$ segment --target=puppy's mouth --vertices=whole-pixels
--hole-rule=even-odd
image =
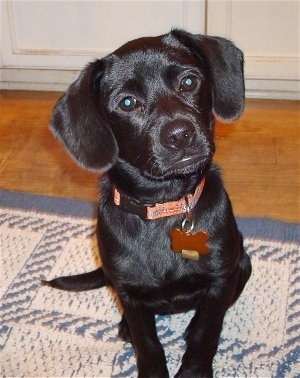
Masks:
[[[167,178],[181,176],[185,176],[196,172],[197,171],[204,169],[207,165],[211,163],[211,157],[207,156],[201,156],[197,154],[197,155],[188,156],[184,156],[181,158],[171,161],[165,162],[167,161],[155,161],[152,166],[147,169],[149,176],[156,178]]]

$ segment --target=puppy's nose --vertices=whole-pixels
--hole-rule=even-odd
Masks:
[[[161,132],[161,141],[162,145],[168,148],[175,149],[182,149],[187,147],[191,145],[195,138],[195,131],[193,126],[189,122],[183,121],[177,121],[166,124],[163,128]]]

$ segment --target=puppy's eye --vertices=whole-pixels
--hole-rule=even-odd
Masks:
[[[128,96],[126,97],[125,97],[120,101],[119,106],[122,111],[129,112],[135,110],[138,106],[139,108],[140,104],[138,100],[134,97],[132,96]]]
[[[179,90],[182,92],[187,93],[193,92],[198,88],[199,80],[196,76],[187,76],[180,80]]]

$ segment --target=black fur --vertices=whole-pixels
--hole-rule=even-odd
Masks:
[[[244,105],[243,54],[229,41],[221,38],[190,34],[180,30],[175,30],[166,35],[135,40],[126,44],[105,58],[89,64],[56,105],[50,126],[75,159],[84,167],[106,173],[102,178],[97,232],[102,265],[97,271],[77,276],[60,278],[44,283],[57,288],[77,291],[110,285],[116,290],[124,310],[119,333],[125,340],[132,341],[136,351],[139,377],[167,377],[168,373],[163,349],[157,337],[154,314],[179,312],[195,309],[195,314],[186,332],[187,349],[176,377],[212,377],[212,363],[216,351],[225,313],[239,296],[251,273],[251,265],[243,246],[242,237],[238,231],[229,199],[224,189],[218,168],[212,162],[214,151],[214,116],[224,121],[233,121],[241,115]],[[150,204],[178,200],[193,192],[204,175],[206,184],[202,195],[192,213],[196,230],[205,230],[209,235],[210,253],[196,261],[186,259],[171,250],[170,230],[181,225],[184,215],[148,221],[113,204],[113,187],[117,186],[120,191],[140,202]]]

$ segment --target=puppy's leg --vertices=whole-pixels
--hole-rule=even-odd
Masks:
[[[155,316],[153,312],[142,305],[137,304],[131,305],[127,305],[123,303],[124,313],[129,329],[132,342],[135,348],[137,361],[138,377],[143,378],[165,378],[169,377],[168,371],[166,365],[165,354],[157,336],[155,321]]]
[[[240,260],[239,265],[240,270],[238,280],[237,286],[234,298],[234,302],[238,299],[244,288],[251,275],[252,269],[251,262],[249,257],[244,250],[243,248],[242,250],[243,254]]]
[[[175,378],[200,378],[213,376],[213,368],[212,370],[213,359],[217,351],[218,343],[223,323],[224,316],[233,299],[234,291],[228,287],[221,290],[217,288],[211,288],[209,292],[198,307],[194,316],[190,323],[186,332],[186,338],[187,346],[186,351],[182,359],[182,364]]]
[[[118,334],[119,336],[123,341],[132,343],[131,337],[129,329],[127,322],[127,321],[124,315],[123,315],[121,320],[119,324],[119,330]]]

